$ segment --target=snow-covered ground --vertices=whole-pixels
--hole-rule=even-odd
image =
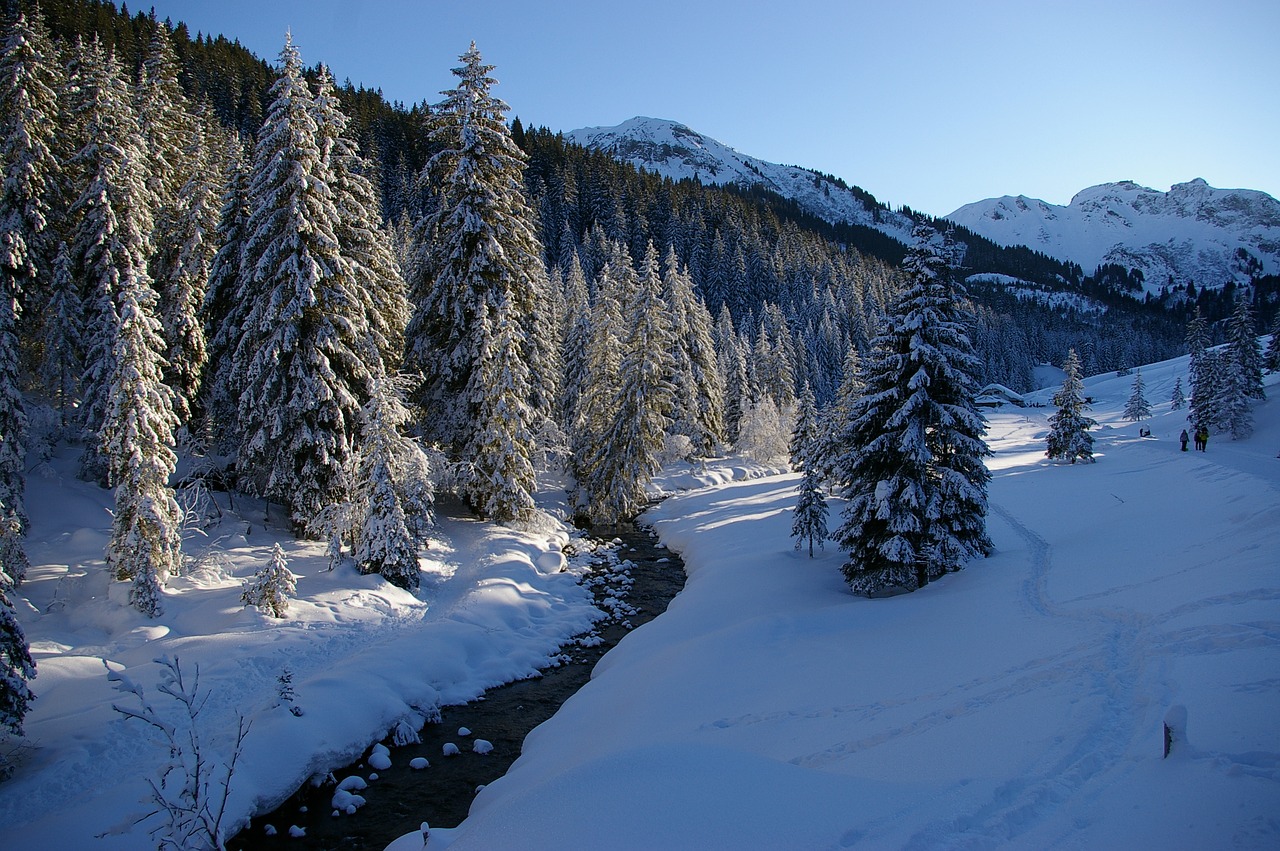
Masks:
[[[75,479],[76,450],[70,449],[28,476],[28,502],[32,522],[27,547],[32,566],[14,601],[37,663],[36,699],[26,720],[27,742],[13,756],[19,763],[15,777],[0,784],[0,846],[15,849],[145,849],[149,823],[95,842],[95,833],[123,831],[149,806],[139,803],[167,755],[147,727],[112,710],[112,703],[137,710],[137,700],[112,689],[103,662],[142,686],[155,709],[177,720],[176,704],[158,693],[159,657],[176,657],[188,678],[199,668],[201,690],[210,695],[200,720],[213,757],[226,758],[240,712],[252,723],[244,754],[233,778],[228,824],[242,824],[261,804],[276,805],[314,774],[347,764],[404,719],[419,723],[437,707],[472,700],[486,688],[528,676],[557,656],[558,646],[602,616],[578,581],[583,559],[566,562],[562,549],[571,539],[563,530],[521,532],[474,521],[445,518],[423,564],[422,587],[416,596],[346,565],[330,573],[322,545],[292,540],[281,517],[264,529],[262,503],[236,498],[243,518],[229,516],[205,538],[190,534],[183,545],[190,554],[214,553],[186,575],[170,581],[163,617],[151,621],[128,606],[126,583],[109,582],[102,558],[110,526],[110,493]],[[299,581],[287,618],[278,620],[240,605],[241,583],[266,561],[279,540]],[[298,716],[279,700],[280,675],[290,672]]]
[[[593,680],[529,737],[512,771],[480,792],[468,818],[458,829],[433,831],[430,848],[477,849],[989,848],[1276,848],[1280,842],[1280,429],[1280,376],[1267,377],[1272,400],[1255,409],[1258,431],[1246,442],[1212,436],[1206,453],[1178,451],[1185,412],[1168,411],[1174,379],[1187,369],[1182,358],[1142,369],[1155,415],[1149,439],[1120,417],[1134,377],[1100,376],[1084,382],[1095,403],[1097,464],[1061,465],[1043,458],[1048,408],[1004,409],[990,415],[990,525],[996,554],[911,595],[869,601],[846,593],[836,550],[812,560],[793,549],[789,534],[797,477],[785,475],[731,483],[672,497],[648,515],[664,541],[684,557],[690,581],[665,614],[629,635],[598,664]],[[1179,730],[1169,758],[1163,758],[1165,719]],[[422,848],[415,834],[391,846],[397,851]]]

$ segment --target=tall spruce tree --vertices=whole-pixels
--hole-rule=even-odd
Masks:
[[[1188,405],[1188,419],[1194,429],[1207,428],[1214,420],[1213,402],[1214,396],[1214,384],[1207,361],[1210,339],[1208,323],[1198,305],[1188,326],[1185,340],[1189,356],[1188,369],[1190,389],[1190,397]]]
[[[525,197],[523,179],[525,155],[513,141],[504,119],[508,106],[490,93],[495,82],[473,43],[453,72],[458,78],[457,88],[444,92],[445,100],[436,107],[429,139],[439,148],[424,168],[423,182],[432,195],[429,213],[419,223],[420,252],[409,291],[416,307],[406,334],[406,370],[424,376],[417,398],[425,413],[424,430],[457,453],[477,424],[479,406],[488,405],[472,376],[485,358],[485,322],[506,302],[505,314],[513,324],[521,359],[528,365],[529,400],[541,416],[550,412],[555,387],[547,363],[552,340],[538,338],[549,325],[540,302],[549,292],[533,211]]]
[[[797,549],[807,543],[809,558],[813,557],[814,544],[823,547],[828,535],[827,518],[829,513],[825,498],[821,476],[817,468],[811,461],[817,447],[817,440],[820,421],[816,411],[812,392],[807,382],[803,387],[799,402],[799,410],[790,448],[792,467],[803,472],[793,518],[792,535],[796,540]]]
[[[669,247],[663,262],[663,283],[662,296],[671,316],[675,341],[673,382],[675,394],[672,431],[688,436],[698,457],[708,457],[717,445],[725,441],[724,414],[724,384],[718,367],[710,314],[695,292],[692,279],[680,265],[673,247]]]
[[[635,514],[645,503],[645,487],[658,468],[658,458],[662,449],[674,394],[670,378],[674,361],[671,353],[673,340],[666,308],[661,299],[661,286],[656,253],[651,243],[646,251],[634,290],[625,301],[626,319],[618,377],[617,392],[605,416],[603,433],[590,453],[585,471],[585,484],[592,520],[610,525]]]
[[[335,203],[332,172],[326,165],[310,90],[302,75],[300,55],[288,37],[281,54],[281,75],[272,89],[272,103],[256,145],[248,199],[250,209],[238,300],[252,305],[234,355],[233,374],[244,376],[239,400],[240,451],[236,462],[242,484],[252,492],[287,506],[295,530],[305,531],[324,506],[349,500],[352,458],[363,403],[370,397],[373,380],[384,372],[372,349],[365,295],[338,241],[339,211]]]
[[[1051,429],[1047,439],[1046,457],[1055,460],[1066,460],[1073,464],[1078,460],[1093,462],[1093,437],[1088,431],[1096,425],[1096,421],[1086,415],[1089,406],[1085,400],[1080,375],[1080,361],[1073,347],[1062,367],[1066,374],[1062,386],[1051,400],[1059,409],[1049,420]]]
[[[851,553],[842,571],[855,593],[872,594],[887,588],[914,590],[950,571],[960,570],[968,559],[989,553],[992,545],[986,533],[986,487],[990,477],[982,459],[990,453],[984,440],[985,422],[974,406],[977,364],[967,334],[963,295],[946,262],[948,247],[934,245],[930,229],[919,227],[903,266],[907,279],[874,343],[865,369],[866,393],[853,406],[850,420],[841,437],[837,471],[847,503],[843,524],[832,537]]]
[[[37,674],[36,664],[31,655],[29,645],[9,597],[14,588],[14,580],[8,572],[8,565],[0,562],[0,730],[19,736],[23,735],[23,722],[30,703],[35,697],[28,684]],[[0,751],[0,781],[8,777],[11,767],[4,753]]]
[[[99,436],[110,399],[110,383],[115,370],[115,352],[120,330],[118,295],[131,280],[149,279],[148,263],[152,252],[153,217],[143,167],[142,145],[128,87],[118,63],[95,41],[77,46],[70,84],[72,117],[78,130],[76,137],[79,148],[70,165],[79,193],[71,212],[77,223],[72,247],[73,264],[79,268],[87,302],[85,371],[82,380],[81,422],[86,444],[82,460],[82,477],[105,483],[108,477],[107,461],[102,455]]]
[[[1221,365],[1218,381],[1217,426],[1231,434],[1233,439],[1242,439],[1251,435],[1254,428],[1252,402],[1265,398],[1262,379],[1262,353],[1256,334],[1255,322],[1249,297],[1245,292],[1237,296],[1235,307],[1228,325],[1228,341],[1225,351],[1220,353]]]
[[[167,482],[176,467],[173,432],[177,425],[170,388],[163,384],[160,323],[151,313],[158,300],[144,272],[123,281],[119,299],[120,328],[116,343],[113,372],[100,440],[115,490],[115,511],[105,560],[117,579],[131,581],[130,603],[151,618],[162,614],[161,589],[170,575],[178,573],[182,565],[181,542],[182,513]]]

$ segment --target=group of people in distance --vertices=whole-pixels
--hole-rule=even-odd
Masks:
[[[1194,431],[1194,437],[1195,449],[1198,451],[1206,451],[1209,434],[1207,427],[1202,426]],[[1190,438],[1186,429],[1183,429],[1179,437],[1182,451],[1187,451],[1188,442]]]

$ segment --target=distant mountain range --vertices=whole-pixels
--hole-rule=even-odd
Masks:
[[[1051,257],[1079,264],[1087,275],[1105,263],[1142,271],[1147,290],[1155,292],[1168,283],[1218,287],[1228,281],[1247,282],[1251,274],[1280,274],[1280,202],[1264,192],[1240,189],[1217,189],[1199,178],[1162,192],[1127,181],[1103,184],[1080,191],[1065,208],[1023,196],[994,198],[965,205],[946,218],[1000,245],[1024,245]],[[617,126],[586,128],[565,133],[565,138],[674,180],[696,178],[707,184],[763,185],[826,221],[866,225],[905,242],[913,225],[909,216],[888,210],[864,193],[816,170],[770,163],[741,153],[678,122],[637,116]]]

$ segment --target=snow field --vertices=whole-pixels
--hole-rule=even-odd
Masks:
[[[1186,413],[1168,411],[1173,381],[1186,370],[1185,358],[1142,368],[1155,416],[1138,424],[1121,420],[1134,376],[1086,378],[1097,428],[1096,464],[1056,465],[1043,457],[1050,408],[1007,408],[990,415],[990,530],[997,552],[914,594],[876,601],[850,596],[837,570],[844,554],[829,549],[812,561],[794,550],[788,534],[798,475],[724,484],[671,497],[645,517],[687,565],[690,582],[662,616],[632,633],[600,662],[590,683],[530,735],[512,771],[479,793],[469,818],[455,831],[432,831],[432,847],[501,848],[1048,847],[1275,847],[1280,835],[1274,816],[1280,807],[1280,577],[1280,399],[1255,407],[1256,433],[1244,442],[1211,437],[1207,453],[1180,453],[1176,439]],[[1164,719],[1186,711],[1186,732],[1162,759]],[[1268,376],[1270,395],[1280,394],[1279,376]]]

